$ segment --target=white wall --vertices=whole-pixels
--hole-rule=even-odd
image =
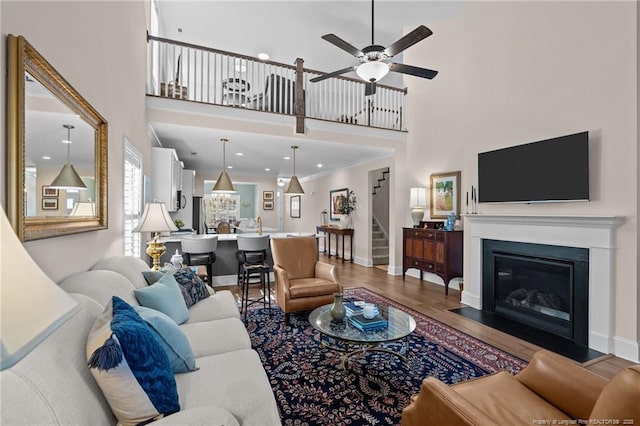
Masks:
[[[346,168],[327,176],[323,176],[301,182],[305,193],[301,198],[301,219],[290,218],[288,210],[289,196],[286,196],[286,203],[287,207],[284,222],[284,230],[295,232],[315,232],[316,226],[321,225],[321,211],[325,209],[329,211],[329,199],[331,190],[346,188],[355,192],[357,200],[356,208],[352,215],[354,232],[353,241],[353,248],[354,262],[369,266],[371,265],[371,243],[370,239],[372,198],[371,194],[372,190],[369,180],[369,172],[382,168],[391,166],[394,157],[389,156],[366,163]],[[349,246],[348,237],[345,241],[346,249],[344,255],[348,257]],[[335,236],[333,236],[332,248],[335,248]],[[394,202],[392,193],[390,204]]]
[[[464,5],[464,16],[430,25],[435,35],[406,51],[405,62],[439,70],[440,74],[432,81],[408,77],[410,131],[405,162],[409,177],[426,184],[431,173],[462,170],[462,198],[470,186],[477,184],[477,153],[585,130],[590,132],[591,201],[582,203],[479,205],[479,213],[574,214],[588,215],[610,214],[625,217],[615,234],[616,246],[615,259],[614,334],[621,353],[634,348],[637,357],[639,315],[638,274],[638,117],[637,6],[635,2],[586,2],[469,2]],[[465,237],[465,277],[470,263],[469,239]],[[396,236],[396,252],[401,252],[400,236]]]
[[[146,132],[145,84],[146,62],[146,30],[148,18],[148,4],[144,1],[63,1],[4,1],[0,2],[2,36],[0,62],[0,69],[6,70],[6,34],[23,35],[57,70],[108,122],[108,229],[56,238],[27,242],[25,246],[38,265],[56,282],[75,272],[88,269],[101,258],[122,253],[123,205],[123,137],[127,137],[145,156],[145,174],[149,174],[150,146]],[[5,135],[4,102],[2,102],[0,134]],[[2,143],[0,158],[3,171],[6,158],[6,143]],[[0,186],[0,194],[5,207],[5,184]],[[2,72],[0,87],[5,87],[6,75]],[[0,181],[4,183],[4,172]]]

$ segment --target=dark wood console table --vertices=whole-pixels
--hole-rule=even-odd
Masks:
[[[326,243],[328,239],[328,244],[329,245],[325,244],[325,251],[327,252],[329,259],[331,256],[331,236],[332,234],[336,235],[336,258],[341,259],[343,263],[345,260],[344,252],[345,236],[349,236],[350,248],[350,262],[353,263],[353,241],[354,229],[348,228],[341,228],[326,226],[317,226],[317,232],[323,232],[328,235],[328,238],[324,238]],[[342,238],[342,257],[338,256],[338,252],[339,244],[338,239],[341,234]]]
[[[462,277],[463,259],[463,231],[445,231],[437,228],[442,222],[421,222],[419,228],[403,228],[403,281],[406,271],[410,268],[420,269],[420,279],[423,280],[423,271],[434,273],[442,278],[445,284],[445,295],[448,295],[449,280],[456,277]]]

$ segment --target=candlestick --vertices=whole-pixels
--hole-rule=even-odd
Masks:
[[[472,188],[472,214],[476,214],[476,206],[477,196],[476,189],[473,185]]]
[[[466,214],[469,214],[469,208],[468,210],[469,204],[469,192],[466,192]]]

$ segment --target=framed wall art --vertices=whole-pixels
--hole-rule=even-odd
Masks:
[[[293,218],[300,218],[301,216],[300,212],[301,210],[301,196],[299,195],[295,195],[290,197],[290,217]]]
[[[263,191],[263,200],[273,200],[274,198],[274,191]]]
[[[348,188],[341,188],[343,189],[330,190],[330,221],[337,221],[341,219],[343,215],[340,212],[340,202],[341,196],[348,197]]]
[[[58,198],[43,198],[42,201],[42,210],[58,210]]]
[[[274,204],[273,200],[264,200],[263,203],[263,209],[266,210],[273,210],[274,208]]]
[[[44,185],[42,187],[42,197],[58,197],[59,195],[59,190],[56,188],[52,188],[48,186]]]
[[[459,219],[460,212],[460,189],[461,171],[445,173],[432,174],[430,178],[431,185],[430,194],[430,219],[446,219],[449,214],[454,212]]]

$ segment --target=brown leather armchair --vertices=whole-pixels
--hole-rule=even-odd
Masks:
[[[285,322],[288,326],[291,312],[313,309],[326,304],[332,303],[334,293],[341,290],[335,266],[317,261],[317,246],[315,237],[271,238],[271,248],[274,265],[273,269],[276,283],[276,301],[278,305],[285,313]]]
[[[629,367],[621,371],[610,381],[580,366],[571,360],[543,349],[536,353],[527,367],[514,377],[505,371],[449,386],[432,377],[424,379],[419,394],[412,397],[412,402],[402,411],[402,426],[453,425],[521,425],[550,424],[640,424],[640,366]]]

